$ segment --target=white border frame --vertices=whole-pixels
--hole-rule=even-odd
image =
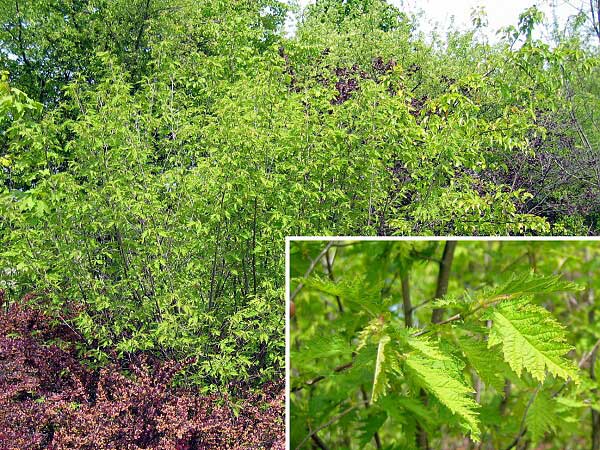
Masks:
[[[289,308],[290,288],[290,245],[291,241],[445,241],[449,240],[464,241],[523,241],[527,242],[534,241],[581,241],[600,242],[600,236],[480,236],[387,236],[383,237],[369,236],[286,236],[285,241],[285,354],[285,433],[286,450],[290,450],[290,329],[290,312]]]

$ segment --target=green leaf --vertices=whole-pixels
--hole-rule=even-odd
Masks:
[[[556,407],[554,400],[546,394],[540,391],[537,395],[528,411],[525,421],[528,430],[531,435],[533,442],[537,443],[541,441],[546,433],[553,430],[557,423],[558,418],[555,413]]]
[[[375,366],[375,370],[371,398],[373,402],[377,402],[378,399],[385,394],[389,386],[388,378],[385,366],[386,361],[385,350],[386,345],[390,342],[390,336],[384,334],[379,341]]]
[[[532,272],[524,272],[526,273],[513,274],[510,279],[498,286],[485,293],[486,298],[500,297],[503,299],[509,299],[537,294],[547,294],[556,292],[575,291],[583,290],[584,286],[568,281],[564,281],[560,275],[551,275],[549,276],[539,275]]]
[[[437,360],[447,360],[448,356],[441,352],[437,346],[437,345],[433,343],[429,337],[425,336],[413,336],[409,335],[407,338],[407,342],[410,347],[420,352],[423,356]]]
[[[368,323],[360,332],[358,336],[358,342],[357,351],[359,351],[367,345],[373,337],[378,339],[380,334],[383,330],[385,326],[385,320],[379,317],[371,320]]]
[[[505,360],[520,378],[523,370],[528,371],[537,381],[542,382],[546,379],[546,371],[560,378],[578,380],[577,370],[573,363],[563,356],[574,348],[567,343],[564,329],[547,310],[536,305],[530,304],[526,299],[503,303],[494,308],[486,314],[485,318],[494,321],[489,335],[488,349],[498,345],[502,347]]]
[[[474,392],[472,388],[464,384],[462,380],[450,376],[449,372],[434,363],[435,362],[417,355],[410,355],[405,362],[405,366],[409,372],[419,385],[432,394],[446,407],[460,418],[463,429],[469,432],[474,440],[478,442],[480,438],[479,422],[477,416],[477,411],[478,405],[471,396]]]
[[[376,432],[378,432],[387,419],[388,417],[385,411],[384,411],[371,408],[367,411],[366,416],[361,422],[359,433],[359,445],[362,449],[372,439]]]
[[[302,365],[320,358],[330,358],[336,356],[350,353],[350,346],[340,335],[318,335],[303,345],[300,351],[294,351],[292,354],[294,361],[298,361],[298,364]]]
[[[376,316],[385,310],[385,306],[381,299],[380,290],[380,286],[376,285],[366,285],[359,279],[346,279],[336,282],[326,279],[316,277],[312,277],[305,282],[305,288],[309,287],[335,297],[339,297],[344,305],[359,313],[366,312],[372,316]]]
[[[486,343],[469,336],[461,336],[457,342],[470,364],[475,370],[482,380],[486,385],[492,387],[498,392],[502,392],[504,385],[504,374],[511,370],[499,354],[489,350]]]

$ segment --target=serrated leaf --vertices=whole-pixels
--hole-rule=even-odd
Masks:
[[[367,286],[359,279],[355,279],[349,280],[345,279],[335,282],[317,277],[312,277],[305,281],[305,286],[333,296],[339,297],[342,300],[343,304],[358,313],[365,311],[372,316],[376,316],[386,309],[381,299],[380,291],[382,287],[376,284]]]
[[[357,351],[359,351],[367,345],[372,337],[378,338],[385,325],[385,321],[380,317],[373,319],[359,332],[358,339]]]
[[[493,321],[488,342],[488,349],[500,344],[503,350],[504,359],[520,378],[523,370],[527,370],[537,381],[544,382],[546,375],[546,370],[556,376],[566,380],[570,378],[577,381],[578,377],[577,370],[573,363],[563,356],[573,348],[566,341],[564,329],[544,308],[523,301],[503,303],[492,309],[485,317]]]
[[[385,366],[386,361],[385,350],[386,345],[390,342],[390,337],[387,335],[383,335],[379,341],[377,353],[371,399],[374,403],[380,398],[378,397],[385,395],[388,388],[388,377]]]
[[[431,339],[426,336],[408,336],[407,341],[408,345],[412,348],[419,351],[420,353],[427,357],[438,360],[447,360],[448,356],[441,352],[437,345],[431,341]]]
[[[556,406],[551,398],[544,393],[540,392],[537,395],[528,411],[525,421],[526,425],[534,443],[539,442],[547,432],[553,430],[557,423],[557,419],[555,412]]]
[[[360,427],[359,442],[359,447],[362,448],[372,439],[375,434],[381,427],[384,424],[388,417],[385,411],[377,410],[370,408],[367,412],[367,416],[363,420]]]
[[[461,296],[454,295],[452,294],[448,294],[441,298],[437,299],[432,302],[431,306],[435,308],[443,308],[453,306],[459,306],[471,303],[472,299],[468,292],[466,292]]]
[[[301,367],[308,362],[321,358],[330,358],[336,356],[350,353],[350,346],[341,336],[335,335],[322,335],[314,338],[304,344],[300,351],[293,352],[293,359],[296,366]]]
[[[472,367],[473,367],[483,382],[488,386],[492,387],[499,392],[503,392],[504,382],[504,372],[510,369],[500,355],[495,352],[491,352],[487,347],[486,343],[468,336],[464,336],[458,339],[458,344]]]
[[[531,272],[514,275],[514,273],[509,280],[502,284],[485,293],[485,297],[492,298],[496,296],[508,299],[519,297],[523,297],[538,294],[582,290],[584,287],[572,282],[563,280],[560,275],[543,276]]]
[[[559,396],[554,399],[555,403],[564,409],[569,409],[586,408],[591,406],[588,403],[578,400],[572,398],[564,397]]]
[[[479,441],[480,437],[479,423],[477,416],[477,411],[478,405],[471,396],[474,392],[472,388],[466,385],[459,379],[451,377],[449,373],[441,367],[437,366],[435,362],[417,355],[411,355],[405,360],[405,365],[409,372],[415,379],[419,385],[432,394],[445,406],[454,414],[460,418],[463,429],[469,432],[474,441]]]

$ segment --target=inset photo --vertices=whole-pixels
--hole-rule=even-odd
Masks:
[[[596,240],[496,240],[421,238],[394,240],[361,238],[332,240],[289,238],[288,242],[289,360],[289,437],[291,450],[312,449],[596,449],[600,434],[599,358],[600,336],[600,242]]]

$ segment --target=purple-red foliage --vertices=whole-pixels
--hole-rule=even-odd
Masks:
[[[530,143],[533,154],[517,152],[501,156],[507,170],[486,170],[480,176],[483,181],[490,181],[495,184],[504,184],[514,190],[521,189],[532,194],[532,198],[519,206],[518,212],[540,215],[547,218],[551,223],[563,217],[578,215],[592,220],[600,214],[600,208],[596,200],[600,194],[597,176],[597,169],[600,165],[600,158],[597,152],[577,146],[572,130],[576,129],[576,122],[562,121],[550,111],[536,111],[536,123],[546,129],[546,136],[531,136]]]
[[[331,105],[339,105],[347,101],[352,97],[352,93],[358,91],[360,88],[359,80],[371,79],[377,83],[382,82],[379,77],[390,73],[397,64],[393,59],[386,61],[381,57],[373,58],[368,72],[364,70],[356,63],[350,67],[332,67],[328,65],[326,67],[331,73],[332,79],[326,78],[319,75],[313,80],[327,87],[333,81],[336,91],[335,97],[330,100]],[[294,91],[299,92],[298,80],[291,59],[283,46],[279,48],[279,56],[284,59],[285,67],[284,72],[290,76],[290,89]],[[420,66],[413,64],[408,69],[409,75],[412,75],[421,69]],[[318,63],[323,62],[323,57],[329,55],[330,51],[327,47],[321,54]],[[392,85],[388,85],[388,90],[391,95],[395,95],[396,91]]]
[[[281,384],[266,384],[260,394],[248,393],[242,401],[241,413],[235,417],[228,396],[202,395],[190,388],[172,386],[172,379],[186,364],[173,361],[162,361],[146,356],[136,356],[125,367],[114,365],[96,371],[87,367],[77,358],[76,344],[81,342],[80,337],[64,322],[57,321],[29,303],[31,296],[9,306],[5,305],[0,291],[0,450],[25,449],[157,449],[165,450],[236,449],[284,449],[284,390]]]
[[[395,60],[390,60],[386,62],[380,57],[372,59],[372,66],[373,76],[363,70],[355,63],[351,68],[343,67],[338,67],[334,69],[334,73],[337,78],[335,85],[337,92],[336,97],[331,100],[331,104],[338,105],[343,103],[352,97],[352,93],[360,89],[358,79],[372,79],[378,84],[380,81],[377,75],[384,75],[392,71],[396,64]],[[390,95],[394,95],[395,91],[392,86],[388,86],[388,91]]]

